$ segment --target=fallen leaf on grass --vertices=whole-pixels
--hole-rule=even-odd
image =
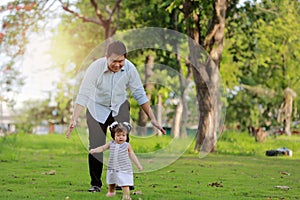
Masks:
[[[273,187],[281,189],[285,189],[289,190],[291,188],[288,186],[275,186]]]
[[[55,175],[56,174],[56,170],[51,170],[48,172],[44,172],[41,174],[48,175]]]
[[[176,172],[176,170],[171,170],[169,171],[167,172],[169,173]]]
[[[219,187],[223,187],[223,186],[222,182],[218,183],[220,182],[212,182],[214,183],[210,183],[206,186]]]
[[[280,174],[286,175],[290,176],[290,173],[282,171],[279,171]]]

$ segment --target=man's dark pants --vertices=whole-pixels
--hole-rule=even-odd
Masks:
[[[87,123],[89,131],[89,149],[96,148],[96,147],[104,145],[106,142],[106,134],[108,126],[115,121],[122,122],[130,122],[130,116],[129,112],[130,108],[129,102],[127,100],[121,105],[118,116],[112,117],[112,113],[110,114],[108,118],[104,124],[98,122],[93,118],[88,110],[87,109],[86,115]],[[94,186],[102,187],[102,183],[101,178],[103,167],[103,153],[98,153],[91,155],[90,153],[88,156],[89,169],[91,181],[91,185]]]

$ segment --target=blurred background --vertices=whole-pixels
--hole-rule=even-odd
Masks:
[[[1,0],[0,6],[0,134],[32,133],[37,134],[64,133],[68,125],[73,106],[73,100],[80,82],[78,76],[87,63],[83,63],[92,50],[105,40],[127,30],[148,27],[159,27],[177,31],[190,37],[205,50],[215,64],[207,64],[208,81],[204,80],[201,74],[194,69],[199,66],[191,66],[191,56],[185,57],[173,51],[164,51],[157,49],[147,49],[137,50],[129,53],[129,58],[136,66],[141,76],[157,117],[172,137],[183,138],[190,134],[198,136],[195,149],[199,149],[205,137],[212,135],[212,144],[223,130],[247,131],[259,141],[265,139],[259,135],[299,134],[299,111],[300,75],[300,23],[299,19],[300,5],[299,0],[264,0],[260,1],[252,0],[247,1],[229,0],[225,1],[159,0],[144,1],[140,0],[131,1],[127,0],[52,0],[44,1],[28,0],[24,1],[18,0],[11,1]],[[131,96],[131,117],[134,122],[145,129],[138,131],[138,134],[145,135],[149,134],[147,130],[151,126]],[[204,126],[210,116],[217,119],[212,128]],[[165,85],[153,85],[152,82],[158,82],[163,78]],[[186,44],[187,53],[191,48],[191,44]],[[168,66],[173,70],[166,70],[161,66]],[[215,99],[222,108],[215,105]]]

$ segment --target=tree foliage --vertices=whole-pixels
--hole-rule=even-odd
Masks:
[[[210,53],[215,46],[212,38],[206,37],[210,30],[215,1],[152,0],[148,1],[138,0],[134,1],[124,0],[120,1],[98,0],[86,1],[82,0],[74,1],[61,0],[57,1],[39,1],[35,0],[27,1],[15,0],[1,7],[0,14],[2,21],[0,32],[1,62],[0,68],[1,82],[1,87],[8,91],[12,91],[21,84],[19,63],[22,59],[28,43],[33,37],[32,33],[44,29],[55,13],[59,15],[60,24],[52,29],[53,36],[50,53],[53,61],[52,66],[61,70],[62,77],[61,82],[57,84],[56,98],[59,115],[68,116],[76,84],[74,77],[86,63],[82,63],[94,48],[108,37],[127,29],[146,27],[162,27],[172,29],[191,36],[187,27],[198,32],[195,38]],[[299,1],[295,0],[279,1],[269,0],[255,1],[246,1],[243,6],[237,8],[237,0],[227,1],[224,49],[220,62],[221,79],[228,93],[226,101],[227,105],[226,121],[229,126],[236,126],[246,129],[248,125],[270,127],[282,124],[277,119],[282,104],[285,98],[284,91],[289,88],[299,95],[294,99],[294,111],[300,104],[299,92],[300,92],[298,71],[300,55],[299,48],[300,42]],[[162,73],[175,91],[183,91],[178,79],[163,70],[163,65],[170,66],[178,72],[182,70],[183,77],[188,76],[189,70],[186,66],[187,57],[178,59],[175,53],[152,49],[144,49],[136,52],[130,52],[129,57],[136,65],[141,75],[144,71],[145,58],[151,54],[155,55],[155,63],[161,64],[156,66],[153,80],[158,82]],[[151,98],[153,104],[158,103],[157,92],[162,93],[165,102],[177,96],[162,87],[156,86]],[[137,113],[138,106],[133,103],[133,113]],[[187,1],[192,11],[187,13]],[[299,115],[293,115],[293,120],[299,120]],[[171,111],[168,115],[170,119],[175,116]],[[54,4],[60,9],[53,9]],[[133,115],[136,121],[138,116]],[[62,119],[63,123],[68,120]]]
[[[0,56],[1,60],[0,67],[0,71],[1,79],[0,84],[3,89],[1,96],[5,99],[9,98],[8,97],[8,93],[17,92],[20,86],[24,85],[23,77],[21,73],[23,71],[20,68],[27,46],[30,40],[34,39],[32,37],[34,33],[38,32],[44,28],[47,23],[48,17],[52,17],[52,10],[50,9],[54,2],[55,1],[38,1],[34,0],[28,1],[15,0],[5,4],[0,7],[0,16],[1,20],[0,35],[0,45],[1,51]]]
[[[239,87],[232,89],[229,99],[229,108],[228,112],[230,121],[242,125],[242,129],[250,125],[269,127],[278,125],[277,117],[279,112],[280,106],[284,98],[284,90],[289,87],[297,93],[299,92],[299,76],[295,72],[299,71],[299,36],[300,32],[299,13],[299,1],[270,1],[266,0],[259,3],[246,3],[230,21],[230,37],[226,55],[231,55],[233,62],[241,72],[238,76],[240,83]],[[237,120],[238,116],[242,117]]]

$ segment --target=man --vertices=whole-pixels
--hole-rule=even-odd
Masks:
[[[152,125],[166,135],[166,132],[157,121],[153,113],[138,73],[135,67],[130,61],[126,59],[126,54],[127,54],[125,45],[119,41],[115,41],[110,44],[107,49],[106,56],[95,61],[89,66],[83,79],[77,96],[72,117],[67,134],[68,139],[72,130],[76,126],[76,122],[82,110],[87,106],[86,117],[89,133],[89,150],[105,144],[106,134],[108,126],[115,121],[124,122],[130,122],[130,115],[129,111],[130,107],[126,97],[126,91],[128,87],[130,89],[134,97],[143,110],[151,120]],[[103,166],[103,153],[92,154],[88,155],[89,170],[91,179],[91,188],[87,191],[92,192],[100,192],[102,184],[101,178]]]

